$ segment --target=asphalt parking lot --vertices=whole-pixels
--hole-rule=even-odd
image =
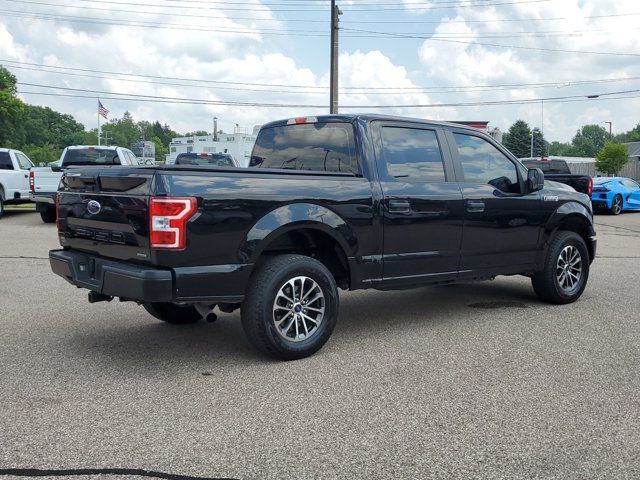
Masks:
[[[373,291],[344,293],[338,328],[324,349],[309,359],[286,363],[270,361],[253,352],[243,336],[237,313],[221,316],[217,323],[176,327],[158,322],[133,303],[87,304],[86,294],[50,273],[46,252],[57,245],[55,226],[43,224],[34,212],[8,211],[0,223],[0,468],[78,469],[126,468],[195,476],[256,479],[359,478],[640,478],[640,213],[597,217],[599,250],[585,294],[576,304],[558,307],[538,302],[527,278],[501,278],[488,282],[385,293]]]

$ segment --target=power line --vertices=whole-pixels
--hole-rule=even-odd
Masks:
[[[166,101],[174,101],[178,103],[189,103],[218,105],[278,107],[307,108],[325,108],[325,105],[266,103],[226,101],[203,99],[187,99],[183,98],[141,94],[123,94],[105,91],[46,85],[23,82],[18,82],[19,85],[42,88],[46,88],[76,92],[90,93],[102,97],[108,95],[115,99],[139,101],[153,100]],[[342,108],[417,108],[448,107],[483,105],[501,105],[538,103],[542,101],[549,102],[561,100],[586,98],[592,99],[640,92],[639,88],[619,91],[589,94],[562,96],[516,100],[503,100],[470,102],[419,104],[398,104],[376,105],[346,105]]]
[[[429,37],[417,35],[407,35],[388,32],[381,32],[357,29],[344,28],[345,31],[360,32],[372,34],[382,38],[413,39],[421,39],[430,41],[434,41],[472,45],[477,45],[504,48],[510,48],[537,51],[584,54],[616,56],[627,56],[640,57],[640,53],[601,52],[599,51],[590,51],[546,48],[542,47],[533,47],[518,45],[512,45],[498,44],[483,42],[470,42],[466,41],[440,38]]]
[[[242,89],[246,86],[255,86],[266,87],[262,90],[246,89],[250,91],[284,93],[323,93],[316,91],[293,92],[289,90],[269,90],[270,87],[314,89],[327,91],[328,86],[276,84],[225,81],[179,77],[161,76],[77,68],[68,66],[59,66],[27,62],[23,62],[7,59],[0,59],[0,63],[4,63],[13,68],[18,68],[47,73],[54,73],[66,75],[111,80],[129,81],[162,85],[207,88],[217,88],[216,84],[233,85],[233,87],[224,88],[236,91]],[[395,87],[344,87],[340,90],[347,91],[353,94],[362,93],[372,94],[383,93],[389,94],[424,93],[479,91],[564,87],[640,80],[640,76],[591,79],[569,80],[550,82],[512,83],[493,84],[458,85]],[[214,84],[213,87],[183,83],[165,83],[166,80],[176,80],[184,82],[193,82],[209,84]],[[153,79],[163,81],[142,80],[138,77]],[[135,78],[115,78],[114,76],[137,77]],[[41,70],[41,68],[62,70],[61,71]],[[97,72],[104,75],[95,75]]]
[[[268,29],[263,28],[259,29],[217,28],[210,28],[205,26],[176,23],[163,23],[143,21],[113,20],[107,20],[93,17],[27,12],[8,10],[0,10],[8,16],[23,18],[33,18],[52,21],[68,21],[74,23],[82,23],[117,26],[122,27],[136,27],[160,29],[171,29],[207,32],[254,35],[296,35],[310,37],[326,37],[330,35],[323,31],[316,31],[305,29],[300,30]],[[380,32],[348,28],[344,28],[343,31],[367,33],[363,35],[346,35],[347,38],[363,38],[420,39],[438,41],[455,41],[446,39],[472,38],[477,39],[536,37],[566,37],[579,36],[585,33],[594,34],[610,34],[611,32],[605,30],[593,31],[532,31],[489,34],[467,33],[438,34],[438,38],[426,36],[437,32],[427,32],[420,34],[398,34],[391,32]],[[457,43],[469,43],[499,47],[560,52],[601,54],[606,55],[636,55],[634,54],[551,49],[509,45],[503,45],[475,42],[461,42]]]

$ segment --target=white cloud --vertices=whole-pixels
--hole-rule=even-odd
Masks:
[[[621,53],[640,52],[640,39],[637,34],[637,16],[624,16],[605,18],[584,18],[589,16],[619,14],[635,12],[637,3],[633,0],[619,0],[614,2],[565,0],[561,2],[525,3],[474,10],[474,14],[458,9],[457,15],[443,19],[436,29],[434,39],[463,41],[467,44],[429,40],[424,41],[419,50],[419,57],[431,81],[438,85],[485,85],[573,81],[640,76],[640,62],[632,56],[598,55],[494,47],[480,44],[488,43],[560,50],[591,51]],[[545,106],[545,132],[548,138],[568,140],[585,121],[599,123],[614,116],[614,128],[621,130],[631,128],[640,121],[638,113],[639,99],[620,101],[602,101],[555,104],[548,102]],[[562,88],[539,88],[502,90],[457,94],[460,100],[539,98],[573,95],[581,95],[638,88],[637,82],[614,82],[600,84],[573,86]],[[524,106],[499,106],[458,109],[459,114],[491,120],[493,124],[506,128],[519,117],[536,126],[541,124],[542,104]],[[562,20],[506,22],[500,20],[561,18]],[[572,36],[559,36],[558,32],[577,32]],[[532,33],[537,31],[551,32],[543,36]],[[470,18],[481,22],[469,22]],[[493,38],[482,37],[493,34]]]

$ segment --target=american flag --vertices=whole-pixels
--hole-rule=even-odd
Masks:
[[[102,104],[99,100],[98,105],[98,111],[99,115],[100,115],[106,119],[109,112]]]

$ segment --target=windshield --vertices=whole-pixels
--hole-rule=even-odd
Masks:
[[[218,154],[214,153],[210,154],[202,153],[203,154],[190,153],[178,155],[175,164],[182,165],[212,166],[227,167],[233,167],[234,164],[232,156],[228,154]]]
[[[304,170],[331,172],[359,173],[355,149],[354,133],[353,126],[347,123],[315,123],[281,126],[264,128],[260,131],[253,150],[250,163],[250,167]]]
[[[613,179],[614,178],[606,177],[597,177],[593,179],[593,184],[596,185],[602,185],[611,182]]]
[[[539,161],[535,160],[526,160],[522,163],[528,168],[540,168],[544,173],[555,174],[569,174],[571,173],[566,162],[562,160]]]
[[[67,149],[61,163],[65,166],[74,165],[119,165],[120,163],[116,149],[111,149],[95,147],[86,147],[88,148],[71,149]]]

